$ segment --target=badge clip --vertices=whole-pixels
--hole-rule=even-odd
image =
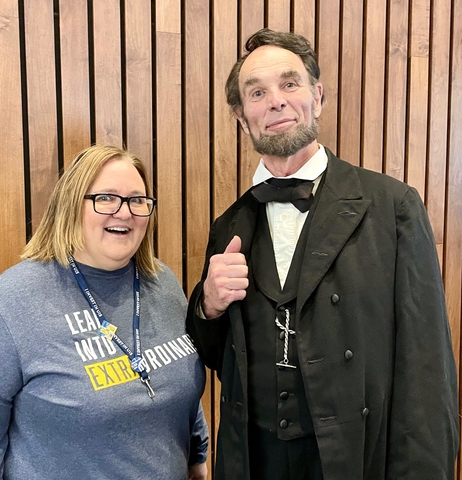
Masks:
[[[101,327],[97,330],[99,335],[104,337],[109,340],[112,340],[116,332],[117,328],[116,326],[112,324],[105,320],[101,323]]]

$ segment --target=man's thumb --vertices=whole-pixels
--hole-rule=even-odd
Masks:
[[[242,243],[241,239],[239,236],[235,235],[230,242],[226,248],[224,252],[225,253],[239,253],[241,249]]]

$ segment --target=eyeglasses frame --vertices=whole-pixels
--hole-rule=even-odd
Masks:
[[[124,202],[126,202],[129,210],[132,215],[140,217],[147,217],[151,216],[157,203],[157,199],[155,197],[151,197],[143,195],[132,196],[130,197],[125,197],[117,194],[111,193],[101,192],[103,193],[87,194],[84,195],[84,199],[88,199],[92,200],[93,206],[95,213],[103,215],[113,215],[119,212]],[[113,212],[101,212],[97,211],[95,203],[96,197],[101,195],[108,195],[120,198],[121,200],[119,207]],[[145,215],[134,213],[133,212],[130,205],[130,200],[136,198],[144,198],[149,199],[153,201],[153,207],[150,213]]]

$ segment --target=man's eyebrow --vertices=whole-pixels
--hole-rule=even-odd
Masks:
[[[250,87],[255,84],[259,82],[260,80],[256,77],[252,76],[248,78],[247,78],[243,86],[243,90],[245,90],[249,87]]]
[[[287,70],[289,71],[285,71],[281,74],[281,78],[285,79],[292,78],[300,81],[302,78],[299,72],[295,70]]]

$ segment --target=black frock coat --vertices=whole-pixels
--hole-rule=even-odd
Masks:
[[[325,181],[312,219],[301,269],[296,311],[296,341],[307,401],[312,415],[325,480],[441,480],[454,478],[454,463],[458,448],[457,381],[443,288],[433,235],[424,205],[415,189],[388,176],[353,166],[337,158],[327,148],[328,162]],[[240,302],[234,302],[218,320],[204,320],[195,315],[210,257],[216,253],[222,253],[233,236],[238,234],[243,241],[242,252],[248,255],[259,205],[248,191],[214,222],[211,228],[203,277],[192,293],[187,321],[187,328],[207,366],[216,370],[221,383],[220,421],[216,463],[216,480],[244,480],[249,479],[247,429],[247,353]]]

